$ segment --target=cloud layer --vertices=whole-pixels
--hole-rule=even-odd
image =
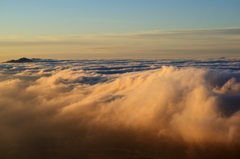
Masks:
[[[63,58],[61,59],[71,58],[92,59],[93,57],[98,59],[129,58],[150,58],[148,59],[155,58],[191,58],[208,57],[217,58],[220,56],[226,55],[229,57],[238,57],[240,49],[239,45],[240,35],[240,27],[234,28],[212,29],[187,30],[153,31],[123,34],[108,34],[106,33],[94,35],[50,36],[37,37],[30,39],[18,37],[0,38],[0,50],[3,54],[0,55],[0,59],[8,58],[12,58],[15,56],[20,55],[45,58]]]
[[[0,152],[2,158],[100,158],[118,157],[123,158],[177,158],[230,158],[239,157],[240,139],[240,74],[239,69],[231,69],[238,62],[224,59],[205,61],[199,62],[199,68],[186,66],[186,61],[170,61],[177,66],[162,66],[156,62],[150,61],[88,61],[88,70],[83,68],[84,64],[75,61],[60,61],[48,60],[30,64],[2,64],[1,67],[9,71],[1,72],[0,93]],[[223,63],[221,69],[211,69],[202,67],[215,62],[220,63],[224,61],[230,69],[224,69]],[[143,71],[137,72],[126,69],[136,66],[144,66]],[[99,72],[104,70],[108,72],[125,69],[126,74]],[[102,65],[94,65],[101,62]],[[187,63],[191,65],[190,59]]]

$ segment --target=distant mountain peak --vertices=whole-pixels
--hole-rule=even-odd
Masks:
[[[8,63],[22,63],[35,62],[32,60],[24,57],[22,58],[21,58],[17,60],[12,60],[5,62]]]

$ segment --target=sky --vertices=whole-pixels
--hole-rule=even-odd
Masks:
[[[178,0],[123,0],[119,1],[113,0],[40,0],[0,0],[0,61],[13,58],[17,58],[25,56],[32,58],[32,57],[66,59],[78,59],[87,58],[91,59],[108,58],[178,58],[197,58],[204,57],[208,58],[219,57],[239,57],[240,53],[240,22],[239,18],[240,12],[240,0],[204,0],[200,1],[186,0],[182,1]]]

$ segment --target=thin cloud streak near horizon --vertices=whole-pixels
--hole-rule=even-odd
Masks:
[[[224,54],[228,57],[235,57],[239,55],[240,47],[240,30],[239,26],[234,28],[213,29],[181,30],[159,31],[160,30],[122,34],[106,33],[91,35],[80,35],[58,36],[43,36],[30,39],[19,37],[0,38],[0,51],[4,53],[9,53],[9,57],[19,56],[26,54],[32,57],[36,55],[40,57],[46,58],[46,55],[53,53],[50,58],[62,58],[67,57],[65,54],[71,55],[69,58],[114,58],[132,58],[136,57],[143,58],[171,58],[175,57],[194,58],[200,56],[195,53],[201,53],[201,56],[219,57]],[[5,57],[0,57],[2,59]]]

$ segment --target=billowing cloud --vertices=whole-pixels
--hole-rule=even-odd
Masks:
[[[72,61],[60,61],[60,63],[70,64],[63,67],[55,62],[43,62],[32,64],[3,64],[3,68],[14,66],[11,76],[2,71],[0,86],[0,141],[0,157],[5,158],[101,158],[117,157],[122,158],[162,158],[177,158],[233,158],[239,156],[240,140],[239,136],[240,130],[240,74],[238,70],[224,69],[211,69],[200,67],[179,67],[182,61],[175,61],[177,67],[171,66],[163,66],[158,69],[127,73],[123,74],[112,74],[96,73],[100,70],[104,70],[103,66],[118,70],[124,69],[124,67],[136,66],[139,61],[128,61],[88,61],[89,70],[84,69],[83,64],[78,65]],[[222,59],[223,60],[201,61],[203,66],[215,61],[222,62],[228,62],[228,66],[234,66],[234,61]],[[143,64],[151,66],[155,63],[151,61],[140,61]],[[192,64],[190,60],[185,62]],[[22,69],[20,72],[13,72]],[[165,63],[170,61],[161,61]],[[102,64],[93,64],[97,62]],[[44,67],[48,65],[53,67]]]

